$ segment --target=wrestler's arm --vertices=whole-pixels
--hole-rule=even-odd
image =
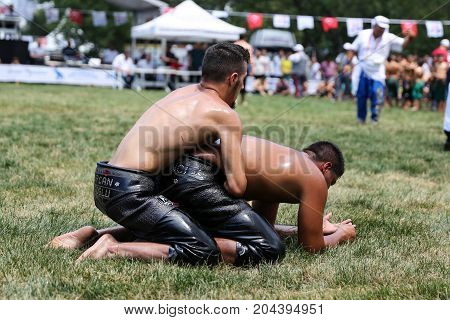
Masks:
[[[281,236],[279,237],[285,238],[297,235],[298,231],[297,226],[293,225],[285,225],[275,224],[277,213],[279,207],[279,203],[275,202],[266,202],[258,200],[253,200],[252,205],[253,209],[259,214],[265,217],[268,221],[274,228],[276,232]]]
[[[258,200],[253,200],[252,202],[252,206],[255,211],[266,218],[271,225],[273,226],[275,223],[276,218],[279,205],[279,203],[275,202],[266,202]]]
[[[356,230],[352,224],[340,224],[336,232],[325,236],[323,234],[323,213],[327,198],[327,188],[326,183],[317,177],[312,177],[308,183],[308,188],[304,188],[301,199],[301,203],[299,207],[298,220],[298,241],[305,249],[311,252],[317,252],[326,248],[335,246],[345,241],[353,239],[356,235]]]
[[[242,197],[246,190],[247,182],[241,153],[242,131],[242,126],[238,115],[234,111],[225,113],[218,120],[218,133],[220,138],[221,160],[226,177],[225,188],[231,195],[238,197]]]
[[[410,30],[408,28],[406,31],[406,36],[403,38],[404,40],[402,45],[402,49],[404,49],[408,46],[412,39],[413,38]]]

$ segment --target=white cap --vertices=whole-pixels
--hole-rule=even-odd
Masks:
[[[440,41],[440,45],[448,48],[450,45],[450,41],[447,39],[443,39]]]
[[[372,25],[374,26],[376,25],[384,29],[389,29],[389,23],[390,23],[389,19],[383,16],[379,15],[380,16],[376,16],[372,21]]]
[[[351,51],[355,51],[355,50],[352,44],[348,42],[345,42],[343,46],[344,50],[348,51],[353,50]]]
[[[299,44],[296,44],[293,49],[296,53],[297,52],[304,51],[304,49],[303,45]]]

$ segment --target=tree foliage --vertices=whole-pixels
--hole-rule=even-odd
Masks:
[[[345,0],[262,0],[255,1],[229,0],[195,0],[196,3],[206,9],[215,9],[222,10],[227,4],[235,11],[247,12],[280,13],[295,15],[358,17],[370,18],[379,15],[384,15],[390,18],[405,19],[441,20],[449,19],[450,2],[443,0],[431,0],[416,2],[409,0],[386,1],[382,0],[363,1]],[[110,12],[120,10],[104,1],[92,0],[54,0],[55,7],[91,10],[105,10],[108,14],[108,25],[104,27],[93,27],[91,15],[84,13],[83,40],[90,41],[101,47],[113,45],[120,49],[130,42],[130,36],[131,18],[129,24],[117,27],[113,23]],[[339,23],[339,28],[325,33],[322,29],[320,21],[315,21],[315,28],[311,30],[297,31],[296,20],[292,19],[290,31],[295,33],[297,41],[307,47],[314,47],[324,54],[328,52],[334,54],[341,49],[343,43],[354,40],[347,36],[345,23]],[[439,39],[431,39],[427,37],[424,25],[419,25],[419,35],[411,44],[406,52],[428,53],[439,44]],[[44,35],[53,29],[57,24],[46,25],[44,12],[40,11],[35,15],[34,22],[41,27],[30,25],[30,33],[34,35]],[[229,22],[239,26],[246,27],[246,18],[233,16],[228,19]],[[264,28],[272,28],[272,22],[270,18],[264,18]],[[390,31],[400,35],[401,31],[399,25],[392,25]],[[175,6],[183,0],[165,0],[171,6]],[[450,26],[444,26],[445,36],[450,37]],[[75,26],[69,23],[66,27],[68,34]],[[365,24],[366,29],[370,26]]]
[[[93,43],[99,48],[113,46],[120,50],[126,45],[130,43],[130,31],[132,19],[130,15],[128,23],[120,26],[115,26],[113,21],[112,12],[117,11],[121,11],[121,9],[111,5],[104,1],[92,0],[53,0],[56,8],[60,8],[60,18],[64,13],[64,9],[68,8],[84,10],[97,10],[106,11],[108,24],[102,27],[93,26],[92,21],[92,15],[87,12],[83,13],[83,25],[79,26],[72,22],[68,21],[61,30],[66,38],[74,38],[82,42],[88,41]],[[48,24],[43,9],[36,12],[32,23],[29,23],[29,28],[25,33],[38,36],[44,36],[53,30],[57,25],[57,23]],[[82,34],[79,34],[78,29],[83,30]],[[46,1],[40,0],[41,3]]]
[[[294,15],[302,15],[348,17],[358,17],[371,18],[377,15],[383,15],[390,18],[401,19],[428,20],[449,20],[450,4],[447,0],[433,0],[421,1],[401,0],[390,1],[380,0],[365,1],[343,0],[260,0],[256,1],[228,0],[193,0],[205,9],[223,9],[228,2],[234,11],[245,12],[278,13]],[[333,54],[340,50],[345,42],[354,40],[348,37],[345,23],[340,22],[338,30],[331,30],[327,33],[323,31],[320,21],[315,21],[315,28],[311,30],[297,31],[296,20],[292,19],[290,31],[294,32],[299,43],[317,48],[324,52],[328,51]],[[419,35],[411,44],[406,52],[411,52],[423,54],[428,53],[439,44],[440,39],[431,39],[427,37],[425,25],[418,25]],[[232,17],[228,20],[236,25],[246,27],[246,17]],[[391,25],[390,32],[401,35],[400,25]],[[273,28],[271,18],[264,18],[264,28]],[[172,6],[179,4],[183,0],[165,0]],[[450,26],[443,26],[446,38],[450,37]],[[365,24],[364,28],[369,28],[370,24]]]

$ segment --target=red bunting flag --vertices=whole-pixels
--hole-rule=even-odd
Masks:
[[[417,25],[417,23],[413,21],[401,21],[401,26],[402,34],[405,35],[406,35],[408,31],[408,29],[412,37],[416,37],[418,32]]]
[[[332,29],[337,29],[338,27],[338,22],[337,18],[333,17],[322,17],[321,22],[322,22],[322,26],[324,31],[327,32]]]
[[[247,21],[249,29],[251,30],[259,28],[261,28],[263,24],[263,15],[259,13],[249,13],[247,16]]]
[[[83,23],[83,16],[81,11],[79,10],[75,10],[71,9],[69,14],[69,18],[72,22],[77,24],[81,26]]]

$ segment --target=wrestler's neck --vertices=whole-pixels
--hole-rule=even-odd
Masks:
[[[315,160],[315,155],[311,152],[307,150],[308,151],[303,151],[303,153],[306,157],[308,159],[320,170],[321,170],[322,172],[321,167],[323,163],[324,162],[322,162]]]
[[[235,101],[229,92],[228,91],[227,84],[206,82],[202,80],[199,85],[200,90],[208,94],[216,99],[219,99],[224,102],[230,107],[234,109],[235,105]]]

